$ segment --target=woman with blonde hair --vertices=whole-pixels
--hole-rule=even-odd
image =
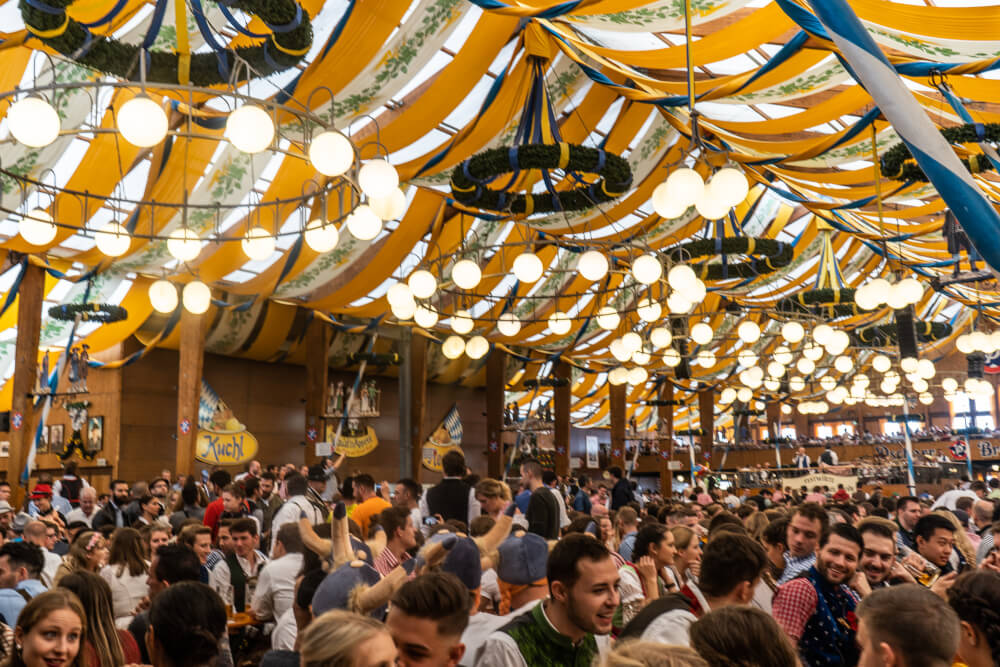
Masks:
[[[106,541],[99,531],[81,531],[73,541],[66,556],[65,555],[53,578],[53,585],[58,585],[61,579],[68,574],[79,571],[85,571],[93,573],[99,572],[106,562],[108,557],[108,549]]]
[[[684,646],[665,645],[658,642],[646,641],[626,641],[615,644],[614,650],[607,654],[599,664],[599,667],[708,667],[707,663],[693,650]]]
[[[86,623],[86,615],[80,602],[73,593],[59,588],[36,595],[26,604],[18,617],[14,633],[14,650],[0,665],[4,667],[45,667],[52,658],[61,659],[64,667],[82,667],[81,650]],[[54,637],[57,645],[52,647]]]
[[[674,536],[674,545],[676,550],[673,568],[674,578],[683,586],[687,581],[691,580],[696,582],[699,575],[702,552],[700,541],[696,533],[690,528],[683,526],[675,526],[669,529]]]
[[[475,488],[475,497],[480,504],[484,513],[495,520],[499,520],[512,498],[510,488],[503,482],[488,478],[480,481]]]
[[[301,667],[365,667],[381,665],[395,665],[397,652],[394,642],[385,625],[372,618],[341,610],[331,610],[317,617],[305,630],[300,638],[299,649],[301,657]]]
[[[115,626],[112,608],[110,588],[102,578],[91,572],[81,570],[69,574],[62,578],[58,587],[72,592],[79,600],[84,611],[87,622],[81,654],[83,667],[117,667],[121,665],[139,663],[141,659],[141,653],[135,639],[129,631]]]
[[[754,512],[743,520],[744,525],[749,535],[754,539],[760,542],[765,530],[770,523],[770,519],[762,512]]]
[[[116,530],[112,537],[108,563],[99,573],[111,588],[116,627],[126,628],[134,617],[133,613],[139,603],[148,593],[147,581],[149,562],[145,560],[143,540],[139,532],[132,528],[124,527]]]

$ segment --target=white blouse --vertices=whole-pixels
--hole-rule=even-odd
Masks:
[[[119,565],[108,565],[101,569],[100,574],[107,582],[111,588],[116,627],[126,630],[134,616],[134,610],[142,599],[148,594],[147,573],[132,575],[127,568]]]

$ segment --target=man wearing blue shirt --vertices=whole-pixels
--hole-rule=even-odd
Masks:
[[[30,599],[47,590],[40,580],[41,573],[44,565],[44,559],[41,549],[36,545],[25,542],[9,542],[0,547],[0,615],[8,626],[14,627],[21,611]]]
[[[592,507],[590,496],[592,492],[592,483],[588,476],[580,475],[578,481],[579,489],[573,499],[572,506],[575,511],[590,515]]]

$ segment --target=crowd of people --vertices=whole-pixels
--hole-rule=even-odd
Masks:
[[[426,488],[411,479],[377,482],[365,472],[339,478],[343,458],[306,466],[263,467],[255,460],[236,478],[220,469],[198,478],[173,478],[168,471],[147,482],[114,481],[103,498],[68,465],[62,478],[41,477],[19,509],[10,506],[11,486],[0,483],[0,651],[3,667],[117,667],[128,664],[293,667],[483,666],[748,666],[905,665],[989,667],[1000,665],[1000,531],[1000,492],[995,479],[952,489],[935,499],[817,489],[805,494],[778,489],[695,488],[667,497],[641,490],[614,466],[600,479],[560,477],[531,459],[521,462],[518,485],[471,475],[460,453],[444,456],[442,481]]]

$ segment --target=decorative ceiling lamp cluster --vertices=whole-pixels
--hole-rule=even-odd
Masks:
[[[922,299],[924,292],[924,286],[917,278],[909,277],[891,283],[883,278],[878,278],[862,285],[854,292],[854,299],[860,309],[865,310],[873,310],[884,304],[896,311],[918,303]]]
[[[958,335],[955,342],[956,347],[960,352],[967,355],[977,353],[992,354],[1000,350],[1000,328],[990,333],[976,330],[970,333]]]

